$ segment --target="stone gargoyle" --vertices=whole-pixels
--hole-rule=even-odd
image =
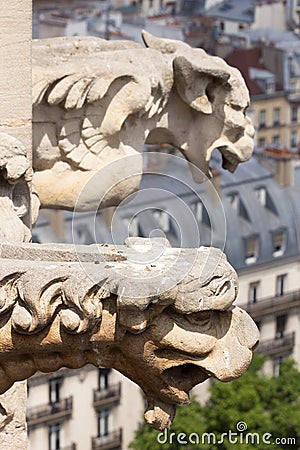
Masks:
[[[223,167],[233,172],[239,162],[249,159],[253,149],[253,126],[245,113],[249,103],[249,94],[243,79],[238,70],[227,65],[222,59],[210,56],[200,49],[194,49],[182,42],[155,38],[144,31],[143,36],[147,49],[133,42],[119,41],[112,42],[94,38],[58,38],[33,42],[33,154],[34,182],[43,207],[73,210],[75,204],[78,211],[114,206],[134,192],[138,190],[142,171],[142,155],[144,144],[169,144],[179,149],[191,164],[209,176],[209,162],[212,151],[217,147],[223,155]],[[78,202],[79,194],[92,178],[92,183]]]
[[[6,242],[29,240],[24,217],[35,208],[24,204],[19,187],[23,182],[30,186],[31,172],[24,145],[3,133],[0,137],[0,186],[3,199],[0,210],[10,218],[1,222],[0,265],[0,393],[4,392],[16,381],[28,378],[37,371],[51,372],[63,367],[78,368],[90,363],[96,366],[113,367],[136,382],[143,390],[148,400],[146,419],[154,427],[162,430],[172,422],[177,404],[188,402],[188,392],[197,384],[212,376],[223,381],[229,381],[243,374],[251,361],[252,351],[258,340],[258,329],[248,314],[232,304],[237,296],[237,275],[220,250],[211,248],[177,249],[164,244],[158,253],[151,253],[155,247],[152,240],[138,239],[120,247],[101,245],[75,247],[64,244],[50,245]],[[43,207],[84,210],[114,206],[138,190],[142,172],[142,155],[144,144],[168,143],[178,148],[190,163],[209,176],[210,153],[217,147],[223,155],[223,166],[230,171],[250,157],[253,147],[253,128],[245,113],[250,100],[241,74],[221,60],[180,42],[157,39],[144,32],[145,49],[135,43],[109,42],[94,38],[68,38],[45,40],[33,44],[33,154],[34,182]],[[9,228],[18,228],[14,235]]]
[[[79,368],[89,363],[99,367],[113,367],[138,384],[143,390],[148,401],[145,418],[155,428],[162,430],[170,425],[175,415],[176,405],[189,402],[188,392],[196,385],[211,377],[224,381],[229,381],[243,374],[251,361],[252,351],[258,340],[258,329],[248,314],[233,304],[237,294],[238,284],[237,275],[220,250],[212,248],[178,249],[164,245],[159,258],[153,248],[154,241],[135,237],[127,246],[82,246],[75,251],[73,245],[61,244],[0,244],[0,394],[16,381],[30,377],[37,371],[52,372],[62,367]],[[145,258],[137,264],[135,249]]]

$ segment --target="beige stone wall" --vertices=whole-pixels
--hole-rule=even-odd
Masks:
[[[1,68],[0,87],[1,98],[0,107],[0,131],[5,132],[21,140],[29,150],[31,147],[31,112],[32,108],[31,103],[31,31],[32,27],[31,4],[31,0],[4,0],[1,2],[0,15],[0,52]]]
[[[265,98],[260,100],[252,99],[251,104],[253,115],[252,115],[256,131],[256,142],[258,146],[260,138],[265,138],[265,145],[268,146],[273,143],[274,136],[279,136],[279,145],[290,147],[290,131],[289,127],[290,121],[290,105],[285,97],[275,97],[273,98]],[[260,110],[266,110],[266,127],[260,127],[259,120]],[[274,125],[274,108],[280,108],[280,125]]]
[[[69,447],[75,441],[77,450],[85,450],[91,448],[91,443],[92,437],[97,437],[97,412],[93,405],[93,390],[98,388],[98,368],[91,369],[84,368],[79,371],[70,372],[68,376],[64,376],[60,391],[61,400],[72,396],[73,400],[73,408],[72,415],[69,419],[64,421],[61,427],[60,435],[61,447]],[[143,413],[145,409],[142,392],[138,386],[123,375],[113,370],[109,376],[109,386],[122,382],[120,402],[115,404],[107,404],[104,408],[110,408],[109,427],[109,432],[122,428],[122,449],[127,449],[134,436],[134,432],[143,420]],[[29,412],[33,408],[48,404],[49,400],[49,388],[46,376],[44,382],[30,387],[28,403]],[[48,425],[46,421],[44,423],[29,431],[29,450],[41,450],[41,442],[45,446],[48,441]],[[59,376],[59,372],[52,376]]]
[[[283,274],[287,274],[285,289],[286,292],[291,292],[300,290],[300,263],[295,261],[283,264],[282,261],[278,261],[278,265],[273,264],[268,267],[260,268],[262,267],[251,268],[243,273],[239,273],[239,292],[236,303],[240,305],[247,303],[248,299],[248,292],[250,283],[260,282],[260,286],[259,297],[260,299],[274,296],[276,292],[276,277]]]
[[[1,63],[0,92],[1,97],[0,106],[0,132],[4,132],[21,140],[30,151],[31,149],[31,25],[32,21],[31,14],[31,0],[2,0],[0,11],[0,59]],[[0,397],[0,449],[25,450],[27,446],[26,425],[25,421],[26,413],[26,383],[17,383],[8,392]]]

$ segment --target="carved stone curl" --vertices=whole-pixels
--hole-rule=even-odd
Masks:
[[[138,239],[129,242],[129,246],[81,246],[76,253],[71,245],[52,246],[31,244],[0,244],[0,392],[5,392],[15,381],[27,378],[37,371],[52,372],[62,367],[79,368],[90,362],[96,366],[113,367],[137,383],[143,390],[148,400],[148,408],[145,414],[146,420],[154,427],[161,430],[170,426],[178,403],[188,403],[188,393],[191,388],[212,376],[225,382],[241,375],[250,363],[253,348],[258,340],[258,329],[246,312],[232,305],[237,293],[237,276],[220,251],[212,248],[188,249],[173,249],[165,246],[159,256],[151,255],[152,250],[150,240]],[[151,264],[144,263],[140,255],[146,255]]]
[[[0,133],[0,240],[9,240],[19,242],[29,242],[31,239],[31,224],[36,220],[39,208],[39,201],[36,194],[31,195],[31,188],[32,172],[25,147],[19,140],[5,133]],[[29,205],[30,197],[33,204]]]

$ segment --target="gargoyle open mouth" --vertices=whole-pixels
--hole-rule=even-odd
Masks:
[[[169,385],[175,384],[177,390],[185,392],[185,396],[188,396],[188,392],[194,387],[199,384],[210,378],[210,374],[206,372],[200,367],[191,363],[182,363],[184,364],[165,369],[162,373],[162,377],[166,379]]]
[[[223,146],[225,147],[220,147],[218,148],[222,155],[222,167],[232,173],[234,172],[241,161],[241,160],[232,153],[233,152],[228,149],[228,147]]]

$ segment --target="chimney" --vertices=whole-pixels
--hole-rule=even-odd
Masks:
[[[287,187],[293,185],[293,174],[292,155],[291,151],[286,148],[275,148],[271,147],[265,149],[262,158],[262,163],[275,174],[275,179],[279,185]]]

